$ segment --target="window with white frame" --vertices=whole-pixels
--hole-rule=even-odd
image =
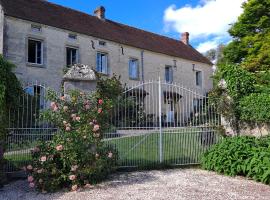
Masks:
[[[165,69],[165,79],[166,83],[172,83],[173,81],[173,70],[172,66],[166,66]]]
[[[130,59],[129,62],[129,75],[130,79],[139,79],[139,75],[138,60],[136,59]]]
[[[99,52],[97,53],[96,64],[96,68],[97,72],[103,73],[104,74],[108,74],[108,54],[106,53]]]
[[[202,72],[200,71],[196,71],[196,86],[200,86],[201,88],[202,84]]]
[[[32,24],[31,27],[32,32],[41,32],[42,29],[40,25],[38,25]]]
[[[78,49],[69,47],[67,47],[66,50],[66,61],[67,67],[71,67],[73,65],[78,63]]]
[[[28,39],[28,62],[34,64],[39,64],[39,65],[43,64],[43,45],[42,41],[38,40],[30,39]]]

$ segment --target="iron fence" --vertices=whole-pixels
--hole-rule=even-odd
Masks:
[[[158,164],[171,165],[180,165],[199,164],[201,155],[214,144],[216,144],[221,138],[218,133],[217,127],[220,126],[220,116],[217,114],[215,106],[213,105],[205,92],[201,90],[190,89],[179,84],[167,83],[159,81],[149,81],[129,86],[127,85],[124,92],[119,98],[112,112],[108,130],[104,135],[104,143],[114,147],[118,153],[118,161],[120,167],[150,167]],[[46,99],[46,86],[36,82],[27,85],[25,88],[26,93],[19,97],[20,107],[15,109],[10,108],[9,117],[9,124],[6,147],[4,156],[8,163],[5,170],[9,173],[19,170],[24,166],[31,161],[31,151],[39,141],[47,141],[51,140],[58,130],[53,125],[38,117],[39,113],[48,108],[49,103]]]

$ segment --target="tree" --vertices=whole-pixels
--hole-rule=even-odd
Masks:
[[[223,58],[223,53],[225,46],[224,44],[220,44],[216,47],[218,48],[208,50],[205,54],[206,57],[211,61],[216,64],[220,63],[220,62]]]
[[[224,58],[223,63],[234,63],[241,64],[241,66],[249,71],[254,72],[268,70],[270,69],[270,0],[250,0],[243,4],[244,12],[240,16],[237,22],[233,24],[229,31],[230,35],[233,37],[233,41],[224,49]]]
[[[3,166],[3,162],[4,144],[6,130],[8,111],[8,107],[12,105],[12,106],[16,106],[18,99],[18,95],[23,92],[22,91],[20,83],[17,78],[15,74],[13,72],[14,67],[15,69],[15,65],[7,61],[0,54],[0,167]],[[1,167],[0,169],[0,186],[3,179],[2,180],[1,173]]]
[[[216,99],[216,103],[223,116],[227,117],[227,121],[232,122],[238,134],[241,126],[247,124],[251,125],[255,124],[256,126],[261,124],[270,123],[270,117],[266,111],[270,110],[270,102],[268,97],[270,96],[270,0],[249,0],[243,4],[244,11],[240,16],[237,22],[233,24],[229,30],[229,32],[233,39],[224,49],[223,56],[218,64],[218,69],[215,78],[216,84],[212,94]],[[225,82],[225,86],[221,87],[219,83]]]

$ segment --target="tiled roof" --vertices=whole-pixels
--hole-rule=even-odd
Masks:
[[[210,61],[192,47],[187,45],[180,41],[156,34],[121,24],[107,19],[105,20],[98,19],[97,17],[71,9],[42,0],[0,0],[4,9],[5,15],[27,20],[38,23],[63,29],[112,41],[125,45],[136,47],[142,49],[164,54],[185,59],[212,65]]]

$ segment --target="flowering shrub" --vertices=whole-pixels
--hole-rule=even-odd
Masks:
[[[53,92],[49,90],[48,95],[51,102],[51,108],[43,113],[42,116],[59,128],[58,134],[54,136],[53,140],[41,143],[32,151],[33,159],[33,164],[26,167],[29,172],[28,180],[30,187],[34,187],[43,192],[51,192],[58,189],[67,188],[73,191],[83,187],[90,188],[94,184],[102,180],[113,170],[116,163],[117,156],[114,149],[103,144],[102,139],[104,131],[108,125],[107,123],[110,111],[112,107],[112,99],[100,99],[99,93],[95,93],[91,95],[87,95],[78,91],[71,91],[68,96],[59,97]]]

